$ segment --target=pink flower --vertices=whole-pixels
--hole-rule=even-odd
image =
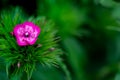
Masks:
[[[16,37],[17,43],[19,46],[23,46],[32,45],[36,42],[37,38],[40,33],[40,28],[38,26],[31,22],[24,22],[23,24],[19,24],[14,27],[13,35]]]

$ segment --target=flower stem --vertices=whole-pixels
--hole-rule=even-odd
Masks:
[[[60,64],[61,67],[65,73],[66,77],[66,80],[72,80],[70,76],[70,74],[69,70],[68,70],[66,65],[61,61]]]

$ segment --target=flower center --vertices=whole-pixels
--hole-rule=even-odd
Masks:
[[[24,36],[27,37],[29,37],[29,33],[27,32],[25,32]]]

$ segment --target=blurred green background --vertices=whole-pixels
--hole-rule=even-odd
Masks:
[[[61,40],[59,43],[61,48],[63,49],[64,53],[62,57],[64,62],[66,65],[70,73],[70,76],[72,80],[120,80],[120,28],[120,1],[118,0],[0,0],[0,11],[10,7],[15,7],[17,6],[22,7],[28,16],[45,16],[46,18],[54,21],[56,25],[56,28],[58,28],[58,33],[61,38]],[[44,68],[40,66],[37,66],[39,70],[34,72],[31,80],[67,80],[65,74],[63,70],[58,68]],[[2,68],[0,71],[0,80],[7,80],[5,76],[7,75],[3,72],[5,72]]]

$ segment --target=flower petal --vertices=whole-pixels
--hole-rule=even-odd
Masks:
[[[29,44],[27,43],[25,38],[23,37],[17,37],[17,42],[19,46],[25,46]]]
[[[40,28],[37,26],[36,26],[34,31],[33,33],[33,35],[34,33],[36,38],[40,33]]]
[[[19,24],[17,25],[16,25],[13,32],[15,36],[22,36],[24,32],[24,30],[23,25]]]
[[[33,30],[33,27],[28,25],[25,25],[25,32],[31,32],[32,34]]]
[[[26,39],[28,40],[26,41],[30,44],[28,45],[32,45],[36,42],[37,38],[34,38],[30,37]]]
[[[34,23],[26,21],[26,22],[23,23],[24,26],[28,25],[32,27],[36,26],[35,25]]]

